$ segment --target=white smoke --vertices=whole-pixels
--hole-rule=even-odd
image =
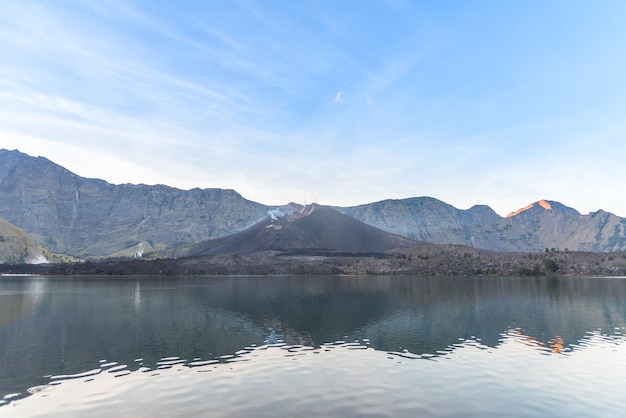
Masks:
[[[284,218],[289,221],[292,221],[308,215],[313,212],[315,206],[314,204],[308,205],[303,205],[297,204],[292,202],[284,206],[277,208],[268,210],[267,213],[272,220],[275,221],[279,219]]]
[[[272,220],[277,220],[285,215],[281,209],[282,208],[274,208],[276,209],[271,209],[267,211],[268,215],[270,216]]]
[[[27,264],[45,264],[49,263],[49,260],[42,254],[40,254],[35,257],[27,260],[26,261]]]
[[[134,258],[137,259],[142,257],[144,253],[143,243],[141,241],[136,247],[137,249],[135,253],[134,254]]]

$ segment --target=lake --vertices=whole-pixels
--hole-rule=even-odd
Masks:
[[[322,416],[622,416],[626,405],[626,278],[407,277],[403,276],[315,277],[120,277],[96,278],[62,277],[4,277],[0,277],[0,416],[223,416],[227,417]]]

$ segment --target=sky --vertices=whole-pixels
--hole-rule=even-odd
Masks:
[[[386,0],[340,1],[309,0],[149,1],[24,1],[0,0],[0,148],[17,149],[33,156],[43,156],[84,177],[99,178],[114,183],[163,184],[188,190],[193,187],[234,189],[247,199],[273,206],[293,202],[348,206],[390,199],[431,196],[462,209],[486,203],[502,216],[540,199],[556,200],[583,213],[602,209],[626,217],[626,1],[573,1],[419,1]]]

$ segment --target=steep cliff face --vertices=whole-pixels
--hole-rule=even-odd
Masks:
[[[35,158],[16,151],[0,150],[0,215],[29,234],[42,246],[54,252],[75,255],[81,257],[106,256],[143,243],[146,247],[158,249],[174,248],[202,241],[208,238],[224,236],[243,229],[265,216],[268,208],[263,205],[248,201],[232,190],[212,189],[195,189],[186,191],[161,185],[154,186],[125,184],[113,185],[101,180],[83,178],[42,157]]]
[[[345,213],[350,215],[363,222],[384,230],[416,239],[439,244],[458,244],[491,250],[533,252],[542,251],[546,248],[604,252],[626,250],[626,219],[603,211],[582,215],[574,209],[553,201],[541,200],[516,211],[503,218],[486,206],[475,206],[467,210],[461,210],[438,200],[428,197],[422,197],[400,200],[389,200],[341,209]]]
[[[601,210],[586,215],[582,215],[574,209],[553,201],[541,200],[510,214],[499,223],[503,232],[503,238],[510,240],[513,245],[521,249],[538,250],[549,248],[602,252],[609,251],[621,251],[626,249],[626,219]]]
[[[21,229],[40,246],[54,253],[88,258],[142,255],[147,252],[190,247],[198,243],[237,233],[268,217],[269,207],[245,199],[232,190],[214,189],[181,190],[161,185],[114,185],[101,180],[83,178],[41,157],[31,157],[17,151],[0,150],[0,216]],[[466,210],[461,210],[432,197],[418,197],[402,200],[388,200],[337,210],[373,227],[419,241],[441,244],[459,244],[478,248],[505,251],[538,252],[549,248],[603,252],[626,250],[626,219],[601,210],[585,215],[556,201],[540,200],[502,218],[487,206],[478,205]]]
[[[478,205],[466,210],[460,210],[442,201],[429,197],[417,197],[403,200],[386,200],[375,203],[339,209],[344,213],[353,217],[365,223],[395,234],[399,234],[416,240],[434,243],[452,243],[484,248],[490,243],[485,242],[485,236],[501,218],[489,206]]]

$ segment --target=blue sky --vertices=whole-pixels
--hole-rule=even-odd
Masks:
[[[47,157],[82,176],[101,178],[113,183],[160,183],[181,188],[232,188],[251,200],[276,206],[291,201],[348,206],[391,198],[433,196],[462,209],[485,203],[502,215],[540,199],[556,200],[586,213],[600,208],[626,217],[626,52],[626,2],[622,1],[248,1],[0,1],[0,147]]]

